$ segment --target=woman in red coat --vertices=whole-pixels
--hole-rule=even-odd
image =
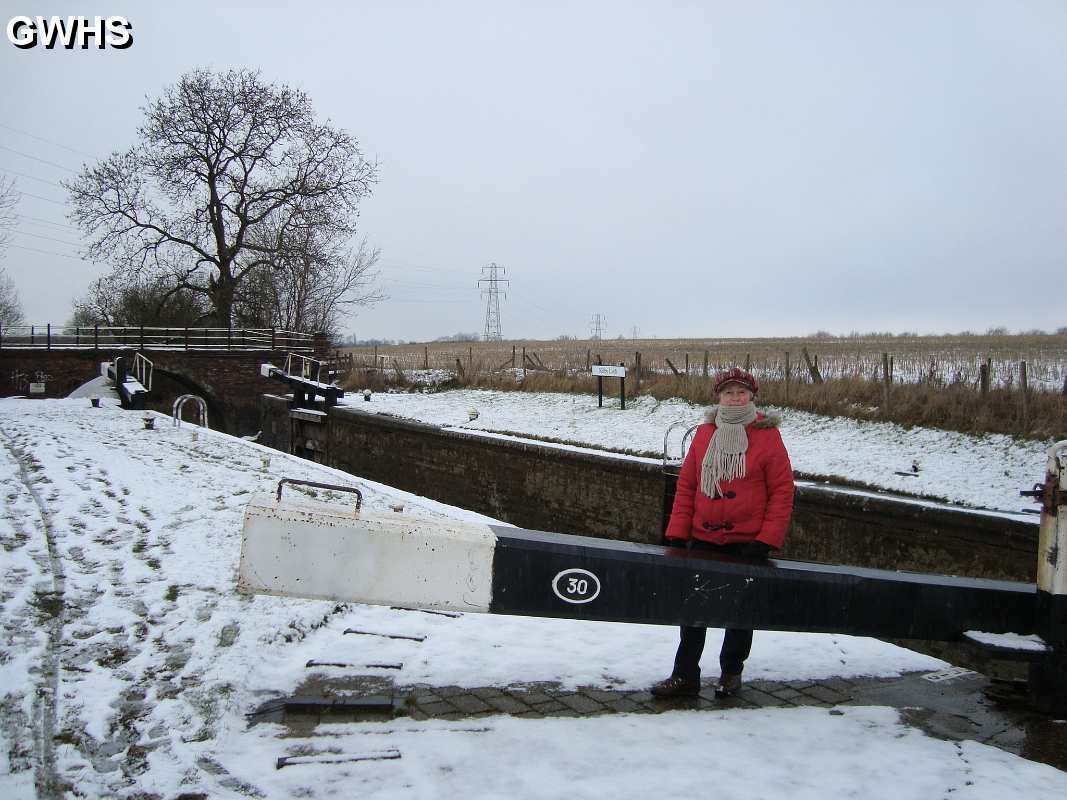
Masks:
[[[666,535],[673,545],[715,551],[748,558],[766,558],[769,552],[782,546],[792,514],[794,483],[789,457],[777,428],[778,420],[757,412],[752,401],[759,384],[749,372],[736,368],[718,375],[714,387],[720,402],[706,413],[707,424],[698,427],[679,476],[672,512]],[[672,675],[652,688],[655,697],[696,696],[700,691],[700,662],[707,628],[683,626]],[[740,688],[743,665],[750,652],[753,631],[727,628],[720,656],[721,676],[715,693],[719,696],[733,696]]]

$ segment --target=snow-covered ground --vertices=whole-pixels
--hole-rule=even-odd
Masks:
[[[1005,797],[1063,797],[1067,791],[1067,774],[983,745],[934,740],[903,724],[893,708],[860,708],[622,714],[591,718],[527,720],[502,716],[455,722],[413,720],[321,726],[314,742],[283,736],[278,725],[249,725],[245,715],[265,701],[291,692],[309,676],[309,659],[365,664],[403,663],[401,670],[364,669],[402,685],[512,686],[542,681],[607,688],[644,687],[668,673],[677,635],[674,628],[471,615],[452,618],[377,607],[238,595],[234,590],[243,508],[252,493],[272,490],[281,476],[360,486],[372,510],[403,503],[408,514],[479,520],[483,517],[311,464],[249,442],[158,418],[158,430],[144,430],[139,413],[121,412],[110,399],[95,410],[84,400],[36,401],[0,399],[0,481],[4,500],[0,526],[0,798],[34,798],[34,779],[55,778],[79,797],[207,795],[217,797],[637,797],[706,795],[710,785],[720,797]],[[940,661],[873,640],[845,636],[759,633],[746,672],[749,677],[782,679],[893,675],[945,668]],[[484,422],[495,414],[481,393],[451,400],[462,422],[473,404]],[[422,637],[424,641],[342,635],[345,628]],[[628,417],[604,410],[602,428],[658,412],[641,410]],[[392,403],[397,414],[413,397],[377,397],[368,405]],[[295,754],[307,762],[278,770],[273,760]],[[372,760],[329,763],[341,754],[379,756]],[[529,399],[524,416],[554,416]],[[577,421],[564,438],[590,441]],[[906,462],[913,455],[887,447],[888,460]],[[707,649],[710,674],[718,647],[713,633]]]
[[[1021,499],[1018,492],[1044,479],[1048,443],[1019,440],[1003,435],[970,435],[927,428],[905,428],[896,424],[827,417],[791,409],[760,408],[781,416],[780,429],[795,471],[820,480],[844,480],[886,490],[938,498],[957,504],[1017,513],[1031,504]],[[598,407],[595,395],[457,390],[437,393],[375,393],[369,403],[354,394],[345,400],[357,410],[391,414],[464,430],[516,434],[597,448],[644,453],[663,454],[665,433],[673,423],[683,423],[672,432],[668,445],[669,453],[677,456],[685,428],[702,422],[705,408],[677,399],[658,401],[646,395],[629,401],[625,410],[620,409],[618,397],[605,392],[604,408]],[[471,410],[479,412],[471,421]]]

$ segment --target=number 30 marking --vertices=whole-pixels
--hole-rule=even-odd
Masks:
[[[600,593],[600,582],[597,576],[587,570],[575,568],[560,571],[553,579],[552,584],[553,592],[563,601],[574,604],[583,604],[594,600]]]

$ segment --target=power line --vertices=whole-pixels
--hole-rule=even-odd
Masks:
[[[92,155],[47,138],[11,126],[4,123],[0,123],[0,127],[42,142],[44,142],[76,154],[84,156],[88,158],[96,158]]]
[[[420,265],[402,261],[387,256],[381,258],[380,261],[383,265],[392,264],[418,271],[425,271],[437,273],[451,273],[458,274],[465,271],[465,269],[454,268],[450,267],[439,267]]]
[[[482,295],[486,297],[486,313],[483,337],[484,341],[498,341],[502,340],[499,302],[501,293],[500,284],[509,285],[510,281],[499,277],[500,272],[506,273],[506,268],[500,267],[493,261],[491,264],[482,268],[484,274],[488,269],[489,277],[479,279],[478,284],[488,284],[488,288],[482,289]]]
[[[64,188],[61,184],[24,173],[16,171],[6,167],[0,167],[0,171],[19,177],[33,180],[60,188]]]
[[[48,251],[16,244],[9,244],[8,247],[18,249],[45,254],[50,255],[68,258],[81,261],[84,263],[95,263],[79,257],[52,251]]]
[[[20,189],[19,194],[23,196],[33,197],[33,198],[57,204],[62,206],[66,206],[66,202],[63,201],[59,201],[31,193],[22,191]]]
[[[69,242],[40,234],[37,234],[26,231],[14,231],[14,234],[34,237],[51,241],[76,247],[81,247],[82,245],[78,243]]]
[[[19,213],[18,217],[20,222],[30,221],[31,224],[39,224],[52,226],[67,229],[74,231],[79,230],[74,226],[64,223],[60,223],[33,216]]]
[[[0,143],[0,149],[2,149],[21,156],[44,164],[62,169],[76,175],[77,170],[65,166],[60,164],[33,156],[14,149]]]

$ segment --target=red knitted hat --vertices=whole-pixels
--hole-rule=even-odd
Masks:
[[[752,374],[739,368],[735,367],[729,370],[721,372],[716,376],[714,386],[714,391],[717,395],[725,388],[727,384],[735,383],[749,390],[755,395],[758,391],[758,382]]]

